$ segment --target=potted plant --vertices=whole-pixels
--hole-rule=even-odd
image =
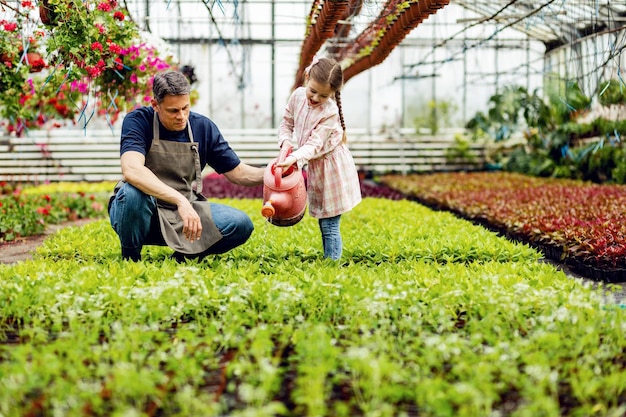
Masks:
[[[139,30],[116,0],[42,0],[38,7],[41,20],[46,26],[31,24],[37,14],[34,4],[29,0],[23,0],[17,8],[9,7],[15,18],[0,21],[0,126],[5,132],[20,136],[30,128],[59,127],[67,123],[88,122],[93,114],[101,116],[111,124],[117,120],[120,114],[147,103],[151,94],[152,80],[155,74],[174,65],[172,57],[161,53]]]

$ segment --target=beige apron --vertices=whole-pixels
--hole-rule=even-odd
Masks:
[[[186,239],[183,234],[183,222],[175,205],[157,199],[157,207],[160,223],[160,227],[164,240],[169,247],[184,254],[197,254],[203,252],[223,237],[212,220],[210,204],[202,194],[202,182],[200,161],[197,143],[194,142],[192,131],[188,121],[187,125],[190,142],[160,141],[158,114],[155,112],[153,120],[153,139],[151,147],[146,157],[145,164],[163,182],[181,193],[189,200],[201,219],[203,229],[200,239],[192,242]]]

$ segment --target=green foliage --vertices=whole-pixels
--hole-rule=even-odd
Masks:
[[[409,106],[408,112],[414,115],[412,120],[416,130],[418,132],[423,128],[429,129],[432,134],[437,134],[441,128],[450,127],[452,118],[455,113],[458,109],[458,107],[452,100],[430,100],[425,104],[420,104],[416,106]]]
[[[66,184],[62,183],[37,187],[28,187],[24,189],[20,187],[0,182],[1,189],[8,194],[0,193],[0,241],[12,241],[17,238],[39,234],[43,233],[47,225],[56,224],[66,221],[87,218],[97,218],[105,216],[108,199],[114,186],[109,182],[100,183],[96,185],[74,184]]]
[[[544,84],[544,88],[550,104],[551,115],[552,119],[556,125],[575,119],[575,115],[587,109],[591,103],[591,99],[583,93],[577,82],[572,80],[564,80],[557,76],[547,77]]]
[[[599,87],[598,98],[599,103],[605,106],[608,106],[618,104],[626,104],[626,87],[622,81],[613,79],[614,80],[610,80],[602,82]]]
[[[489,98],[489,109],[486,115],[479,111],[466,125],[469,130],[475,132],[480,131],[485,132],[496,142],[510,139],[514,133],[526,128],[533,127],[544,128],[550,124],[549,108],[535,91],[531,94],[523,87],[508,86],[504,88],[503,93],[498,93]]]
[[[623,414],[625,392],[623,359],[626,310],[615,309],[605,302],[600,292],[540,261],[540,254],[525,245],[513,243],[447,213],[435,212],[413,202],[367,199],[342,219],[345,258],[339,263],[323,259],[318,223],[307,215],[298,225],[288,228],[273,227],[260,216],[261,200],[221,200],[246,212],[257,227],[247,244],[201,262],[175,263],[168,248],[146,247],[143,263],[121,261],[116,234],[105,219],[80,228],[66,228],[45,241],[33,260],[13,265],[0,265],[0,414],[25,416],[35,406],[57,415],[296,416],[410,415],[471,417],[506,414],[559,416]]]
[[[599,118],[590,123],[576,123],[576,116],[588,108],[590,101],[582,92],[577,83],[558,79],[546,83],[547,103],[534,93],[530,94],[522,87],[510,87],[490,98],[490,108],[488,114],[478,113],[467,125],[473,140],[484,142],[487,153],[487,160],[508,171],[538,176],[587,180],[602,183],[624,183],[621,165],[624,154],[621,138],[626,132],[626,120],[611,121]],[[620,86],[615,82],[605,85],[607,98],[614,97]],[[582,139],[600,137],[597,141],[590,143],[580,142]]]
[[[474,152],[472,152],[472,142],[468,139],[462,135],[456,134],[454,137],[454,145],[446,150],[446,158],[452,161],[456,160],[460,160],[466,162],[476,162],[476,156]]]

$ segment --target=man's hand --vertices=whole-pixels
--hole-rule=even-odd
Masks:
[[[202,223],[200,217],[189,202],[185,200],[185,201],[178,205],[178,211],[183,221],[183,233],[186,239],[192,242],[200,239],[202,231]]]

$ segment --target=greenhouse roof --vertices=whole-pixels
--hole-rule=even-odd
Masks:
[[[500,25],[504,28],[510,27],[523,32],[545,43],[548,49],[571,43],[585,36],[596,33],[619,30],[626,25],[626,2],[605,0],[550,0],[546,1],[526,0],[497,0],[493,1],[457,0],[453,3],[479,14],[479,18],[468,19],[464,22],[478,25],[489,22]]]

